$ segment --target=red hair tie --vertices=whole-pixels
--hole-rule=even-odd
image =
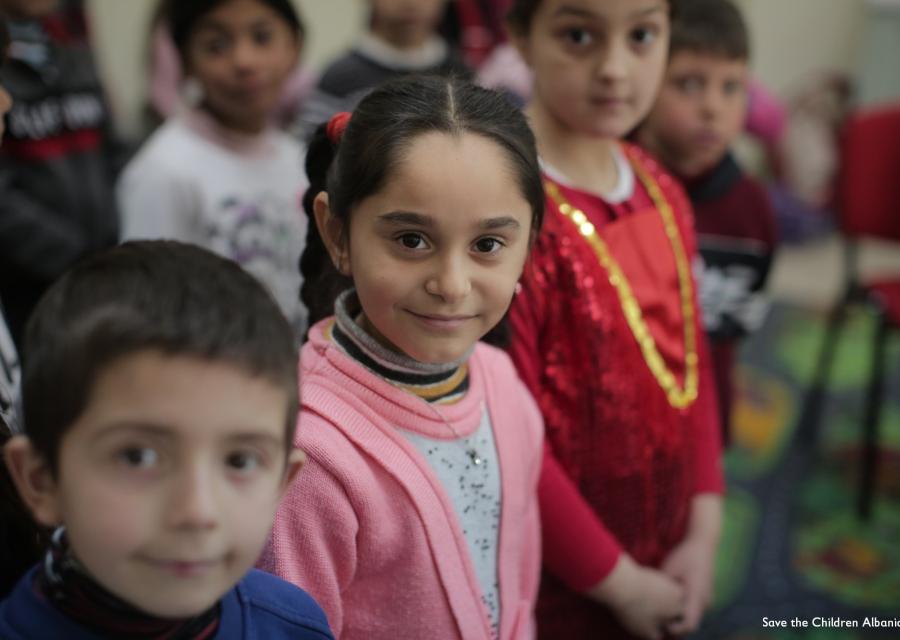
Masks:
[[[338,112],[331,117],[326,126],[326,132],[329,139],[333,144],[338,145],[351,118],[352,114],[349,112]]]

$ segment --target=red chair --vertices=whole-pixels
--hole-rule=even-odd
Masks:
[[[837,192],[840,228],[845,240],[845,293],[831,314],[812,392],[813,403],[821,407],[822,391],[826,385],[833,358],[834,349],[850,303],[870,304],[877,314],[866,406],[858,504],[858,516],[865,521],[870,518],[878,464],[878,432],[884,388],[884,361],[889,333],[900,330],[900,276],[863,282],[859,277],[857,244],[863,238],[876,238],[900,243],[900,103],[856,111],[849,116],[842,131],[840,172],[838,177]],[[810,407],[814,411],[813,426],[818,420],[819,407]]]

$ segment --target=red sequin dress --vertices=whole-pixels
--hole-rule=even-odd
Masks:
[[[684,384],[686,372],[684,312],[673,240],[666,235],[663,219],[644,182],[636,180],[633,195],[618,205],[546,178],[549,186],[544,226],[532,252],[509,316],[514,336],[510,352],[523,379],[536,398],[546,422],[545,463],[539,488],[544,542],[544,573],[537,612],[540,638],[560,639],[629,637],[606,609],[578,594],[601,581],[613,569],[622,548],[643,565],[658,566],[684,535],[692,497],[698,493],[722,491],[719,427],[708,353],[692,286],[690,301],[697,344],[699,391],[687,408],[675,408],[646,360],[609,273],[574,221],[560,211],[560,201],[550,196],[551,191],[587,217],[626,278],[659,354],[678,384]],[[657,185],[673,213],[685,260],[694,261],[696,249],[689,203],[679,185],[639,148],[624,144],[625,155],[640,176]]]

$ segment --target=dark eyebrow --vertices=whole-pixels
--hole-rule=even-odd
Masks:
[[[198,22],[196,30],[207,29],[227,33],[231,31],[230,26],[218,21],[213,17],[207,17]],[[274,22],[273,18],[267,17],[263,17],[257,19],[247,26],[251,29],[257,29],[271,26]]]
[[[410,225],[428,228],[434,228],[435,224],[434,219],[429,216],[417,213],[404,211],[396,211],[380,215],[378,219],[393,225],[400,226]],[[483,229],[488,230],[494,230],[504,228],[518,229],[521,225],[516,219],[511,216],[501,216],[480,221],[478,226]]]
[[[574,16],[584,18],[595,19],[600,16],[587,9],[565,5],[563,5],[556,10],[552,17],[563,16]],[[632,18],[637,17],[645,17],[648,15],[664,9],[666,4],[662,3],[645,9],[641,9],[632,14]]]
[[[236,433],[228,437],[229,442],[245,444],[269,446],[278,448],[282,447],[285,443],[284,437],[277,437],[270,434],[250,433]]]
[[[655,13],[659,11],[663,11],[667,8],[664,3],[654,6],[650,7],[636,11],[632,15],[633,18],[642,18]]]
[[[480,227],[486,230],[493,230],[505,228],[514,229],[518,230],[521,226],[518,220],[510,216],[501,216],[503,217],[490,218],[479,223]]]
[[[196,29],[195,27],[196,32],[209,31],[215,32],[218,34],[224,34],[226,35],[230,33],[230,29],[224,25],[213,20],[204,20],[197,24]]]
[[[434,227],[434,220],[429,216],[413,212],[403,211],[395,211],[380,215],[378,220],[389,223],[397,226],[410,225],[425,227]]]
[[[564,5],[556,10],[552,17],[571,15],[573,16],[585,18],[594,18],[597,16],[592,12],[586,9]]]
[[[172,440],[176,437],[171,428],[160,424],[131,421],[115,422],[105,426],[94,435],[94,439],[98,440],[111,434],[122,431],[145,435]],[[280,447],[284,444],[284,439],[267,433],[260,433],[246,432],[237,428],[233,433],[226,435],[227,440],[234,443],[243,443],[265,445]]]
[[[272,18],[265,17],[257,20],[249,25],[250,29],[257,29],[271,27],[274,22]]]
[[[94,439],[99,439],[118,431],[127,431],[171,439],[174,435],[171,428],[160,424],[131,421],[123,421],[121,422],[115,422],[105,426],[95,434]]]

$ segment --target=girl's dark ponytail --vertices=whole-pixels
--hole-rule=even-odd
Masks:
[[[330,140],[327,131],[327,122],[318,127],[310,140],[306,158],[306,171],[310,184],[303,198],[303,207],[309,219],[305,249],[302,254],[299,265],[303,280],[300,293],[301,300],[309,311],[309,326],[333,314],[334,301],[341,292],[352,287],[352,280],[339,273],[332,262],[316,225],[313,203],[319,193],[327,190],[328,175],[336,153],[337,145]]]

